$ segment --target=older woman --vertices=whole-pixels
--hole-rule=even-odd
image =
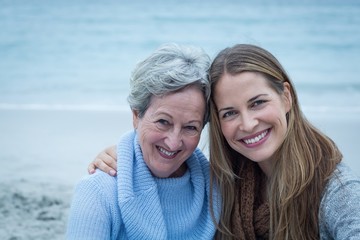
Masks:
[[[133,114],[133,122],[134,130],[122,136],[117,146],[118,172],[120,177],[114,178],[101,171],[86,177],[78,184],[73,198],[67,230],[67,239],[212,239],[216,230],[213,216],[209,213],[210,201],[218,201],[216,193],[210,199],[209,163],[197,146],[208,115],[207,103],[210,93],[210,89],[207,74],[211,59],[201,50],[193,47],[171,44],[163,46],[137,65],[131,77],[131,90],[128,101]],[[215,217],[220,215],[217,207]]]

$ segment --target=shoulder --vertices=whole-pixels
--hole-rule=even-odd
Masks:
[[[337,167],[330,179],[324,191],[320,206],[319,216],[320,224],[320,229],[323,233],[326,232],[335,239],[352,239],[353,236],[360,237],[360,178],[347,166],[344,163],[340,163]]]
[[[80,180],[76,186],[74,195],[73,196],[68,220],[67,235],[67,239],[104,239],[112,234],[116,235],[121,223],[121,214],[117,205],[116,178],[109,175],[101,171],[97,170],[97,172],[91,175],[87,175]]]
[[[80,193],[88,195],[93,195],[94,197],[98,195],[109,198],[115,197],[117,186],[117,177],[113,177],[102,171],[97,169],[95,173],[93,174],[84,176],[77,184],[75,189],[75,193]]]
[[[112,184],[116,184],[117,177],[110,176],[110,175],[98,169],[95,170],[97,171],[93,174],[86,175],[81,178],[78,184],[79,185],[86,184],[84,185],[88,184],[96,186],[97,185]]]
[[[339,192],[339,191],[343,193],[357,193],[360,188],[360,177],[356,174],[352,170],[350,167],[343,163],[339,163],[336,169],[329,180],[324,193],[326,195],[333,194]]]

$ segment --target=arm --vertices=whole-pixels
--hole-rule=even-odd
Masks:
[[[117,165],[116,146],[114,145],[105,149],[100,153],[99,153],[93,161],[89,164],[88,169],[88,173],[91,174],[95,173],[96,168],[97,168],[107,173],[112,176],[116,176],[117,172],[116,173]]]

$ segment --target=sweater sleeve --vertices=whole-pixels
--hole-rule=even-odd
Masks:
[[[116,186],[116,179],[104,175],[106,174],[99,171],[96,174],[88,176],[81,180],[76,187],[71,206],[69,215],[66,239],[71,240],[86,240],[111,239],[112,233],[113,211],[115,207],[111,206],[116,202],[116,197],[110,195],[114,193],[112,187]]]
[[[360,178],[351,174],[350,170],[346,167],[342,166],[339,172],[333,176],[328,185],[322,200],[320,207],[320,234],[321,239],[351,240],[360,239]]]

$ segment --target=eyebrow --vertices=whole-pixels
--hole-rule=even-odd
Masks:
[[[254,97],[248,100],[248,103],[255,101],[256,99],[262,96],[268,96],[268,94],[261,94],[257,95]]]
[[[201,126],[202,122],[203,121],[196,120],[192,120],[186,123],[189,124],[200,124]]]
[[[261,94],[257,95],[248,100],[247,103],[250,103],[254,101],[260,97],[264,96],[268,96],[268,94]],[[218,111],[219,114],[221,111],[225,111],[235,109],[232,107],[228,107],[220,109]]]
[[[160,116],[158,115],[164,115],[168,117],[172,120],[176,119],[171,115],[165,112],[159,112],[155,114],[157,118],[158,117]],[[189,124],[198,123],[201,125],[202,124],[202,120],[197,120],[193,119],[195,120],[191,120],[185,123],[185,124]]]
[[[218,110],[218,114],[219,113],[222,111],[227,111],[233,109],[233,107],[226,107],[228,108],[223,108]]]

